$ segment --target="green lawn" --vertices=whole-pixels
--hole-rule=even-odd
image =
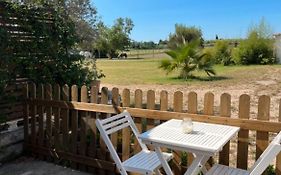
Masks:
[[[216,78],[209,79],[207,75],[203,72],[195,72],[196,77],[197,76],[201,78],[184,81],[186,80],[177,79],[177,72],[168,75],[162,70],[158,68],[161,59],[141,59],[119,60],[111,60],[103,59],[97,61],[97,67],[102,70],[107,77],[102,79],[104,83],[124,85],[135,84],[176,84],[183,85],[189,83],[195,84],[214,83],[218,84],[223,83],[237,83],[237,81],[251,81],[249,80],[259,79],[270,70],[273,68],[281,68],[281,65],[267,66],[262,66],[258,65],[250,66],[225,66],[217,65],[214,67],[217,74]]]

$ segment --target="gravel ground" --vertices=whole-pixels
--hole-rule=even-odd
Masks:
[[[0,175],[89,175],[91,174],[85,173],[84,173],[60,166],[50,163],[34,159],[32,158],[22,157],[12,162],[6,164],[0,165]]]

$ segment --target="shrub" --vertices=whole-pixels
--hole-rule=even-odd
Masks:
[[[247,39],[243,40],[240,44],[237,49],[234,50],[233,55],[233,56],[235,63],[239,64],[243,64],[247,65],[252,64],[274,64],[276,61],[273,54],[273,41],[271,38],[271,33],[268,26],[266,24],[264,20],[262,20],[258,26],[254,26],[254,27],[250,29]]]
[[[217,41],[216,41],[215,45],[213,49],[214,49],[213,54],[214,60],[215,58],[215,63],[219,64],[223,64],[225,66],[229,65],[233,63],[231,56],[231,50],[229,46],[229,42],[224,40],[219,40]]]

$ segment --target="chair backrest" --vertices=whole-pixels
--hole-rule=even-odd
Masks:
[[[109,137],[109,135],[127,127],[131,128],[139,143],[139,144],[143,150],[148,150],[147,146],[141,142],[139,138],[138,139],[139,133],[139,132],[129,112],[125,111],[121,113],[106,119],[97,119],[96,121],[96,125],[98,129],[100,132],[100,134],[108,148],[110,152],[113,159],[117,165],[118,169],[122,175],[127,175],[126,170],[122,167],[122,163]]]
[[[250,171],[250,175],[258,175],[262,174],[265,170],[270,164],[272,161],[278,154],[281,150],[281,130],[278,134],[269,145],[259,158],[255,163],[253,166]]]

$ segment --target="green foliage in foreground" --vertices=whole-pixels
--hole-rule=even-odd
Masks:
[[[208,54],[203,52],[199,44],[201,43],[198,41],[194,41],[190,43],[183,45],[175,49],[165,52],[173,59],[166,59],[162,60],[160,65],[159,67],[169,73],[177,69],[181,72],[180,73],[179,77],[185,79],[189,78],[193,76],[192,73],[196,70],[200,71],[204,71],[208,76],[215,75],[215,72],[212,66],[213,65]]]

